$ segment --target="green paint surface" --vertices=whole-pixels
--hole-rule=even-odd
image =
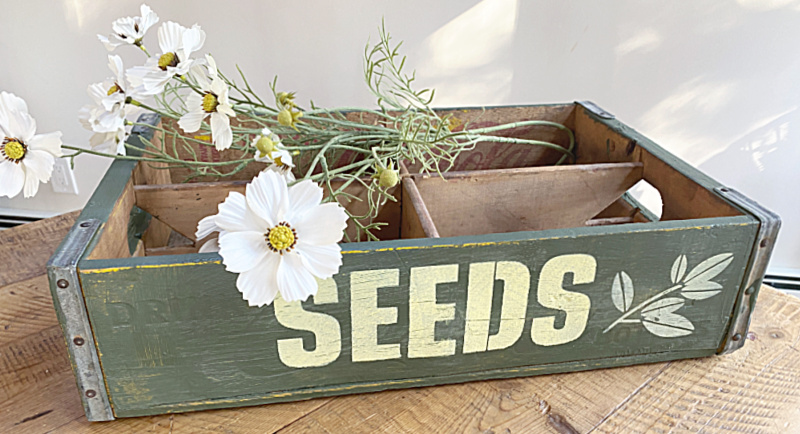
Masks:
[[[303,304],[305,310],[334,316],[341,328],[341,352],[331,363],[320,367],[290,368],[279,360],[277,340],[302,337],[305,350],[313,350],[317,344],[313,333],[289,329],[278,322],[272,306],[249,308],[235,287],[236,275],[226,272],[216,254],[86,261],[80,263],[81,281],[112,403],[117,417],[290,400],[382,389],[578,370],[714,354],[725,337],[759,225],[750,217],[736,217],[438,239],[346,244],[341,270],[336,276],[338,303],[315,305],[311,299]],[[519,262],[529,269],[530,283],[523,330],[515,344],[500,350],[463,354],[470,264],[493,261]],[[678,290],[661,297],[682,299],[680,308],[661,310],[665,316],[679,315],[691,323],[692,332],[680,337],[659,337],[639,323],[624,322],[603,334],[604,330],[622,315],[611,298],[615,279],[623,271],[633,284],[625,287],[630,310],[671,286],[675,260],[686,255],[685,276],[705,260],[727,252],[733,256],[711,279],[722,287],[719,293],[704,299],[685,298]],[[542,305],[537,297],[541,270],[552,258],[576,254],[590,255],[597,262],[593,281],[573,286],[573,273],[566,273],[560,283],[565,290],[585,295],[591,301],[587,325],[578,338],[565,344],[546,346],[535,344],[530,336],[533,319],[554,316],[556,329],[565,326],[565,312]],[[356,363],[352,360],[350,280],[352,272],[383,269],[398,270],[399,285],[377,290],[378,308],[396,308],[397,322],[377,326],[378,344],[399,344],[400,358]],[[456,264],[456,281],[436,286],[436,304],[454,304],[454,319],[435,323],[435,340],[455,340],[454,355],[409,359],[409,283],[413,268]],[[498,333],[504,284],[499,280],[494,283],[489,334]],[[648,319],[661,321],[650,309]],[[629,318],[640,318],[646,307]]]

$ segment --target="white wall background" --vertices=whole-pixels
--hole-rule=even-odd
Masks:
[[[222,1],[218,0],[184,1],[152,0],[148,3],[164,21],[173,20],[188,26],[196,22],[207,32],[206,50],[214,55],[222,71],[232,72],[237,62],[265,95],[270,80],[278,74],[280,89],[297,90],[299,99],[327,106],[375,106],[362,78],[362,53],[368,38],[375,40],[382,16],[396,40],[403,40],[410,67],[416,68],[419,85],[437,88],[436,106],[457,106],[557,102],[590,99],[688,162],[782,215],[784,223],[771,267],[800,269],[800,206],[798,202],[800,118],[800,0],[702,0],[675,2],[630,0],[586,1],[467,0],[427,1]],[[139,0],[98,1],[94,0],[3,0],[0,19],[0,88],[25,98],[41,132],[62,130],[66,144],[87,144],[90,134],[77,123],[77,110],[88,102],[85,87],[108,76],[106,51],[94,35],[110,33],[110,23],[118,17],[138,14]],[[47,216],[83,207],[109,163],[99,158],[84,155],[76,160],[80,196],[57,194],[45,185],[34,199],[0,199],[0,212]],[[139,51],[126,47],[117,50],[129,67],[145,60]],[[146,40],[152,53],[158,52],[154,29]]]

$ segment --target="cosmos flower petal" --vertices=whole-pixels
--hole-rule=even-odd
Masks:
[[[251,270],[264,259],[267,254],[271,254],[264,233],[248,231],[241,232],[227,232],[220,234],[219,239],[220,253],[227,271],[239,273]]]
[[[49,182],[52,173],[55,160],[55,157],[46,151],[34,150],[29,149],[25,157],[21,163],[24,167],[25,175],[24,192],[24,198],[32,197],[38,192],[39,182]]]
[[[222,229],[216,224],[214,215],[210,215],[202,219],[198,222],[197,229],[195,235],[195,240],[201,240],[212,234],[214,232],[218,232]]]
[[[336,203],[325,203],[308,211],[302,215],[298,215],[291,221],[296,229],[299,238],[305,243],[318,245],[333,244],[341,241],[347,222],[347,215],[343,208]]]
[[[3,119],[4,123],[2,126],[6,133],[12,137],[27,142],[34,136],[36,128],[36,121],[27,113],[27,105],[22,99],[11,93],[3,92],[0,95],[0,111],[4,112]]]
[[[232,130],[230,126],[230,119],[225,115],[218,112],[211,113],[211,122],[212,138],[216,148],[219,151],[230,148],[232,141]]]
[[[3,91],[4,92],[0,92],[0,110],[4,110],[7,112],[15,111],[27,114],[28,112],[28,108],[25,100],[19,97],[12,93]]]
[[[44,134],[36,135],[28,142],[29,150],[39,150],[48,152],[54,156],[59,157],[63,154],[61,149],[62,143],[62,133],[59,131]]]
[[[246,188],[246,198],[248,206],[255,214],[270,222],[271,226],[280,222],[284,217],[287,199],[288,191],[286,184],[276,173],[267,171],[268,172],[261,172]]]
[[[298,242],[296,251],[302,260],[305,267],[316,277],[323,280],[333,276],[338,270],[342,263],[341,247],[337,244],[313,245],[304,243],[301,238]]]
[[[219,247],[218,238],[213,238],[205,242],[199,249],[197,253],[210,253],[219,252]]]
[[[285,217],[289,220],[293,220],[294,214],[301,215],[312,210],[322,202],[323,196],[323,192],[321,188],[311,180],[303,180],[290,187],[288,191],[291,200],[290,207],[290,213]]]
[[[23,188],[25,181],[25,173],[21,165],[12,162],[7,160],[0,160],[0,197],[6,196],[13,199]]]
[[[213,216],[217,226],[223,230],[228,231],[253,231],[265,233],[274,223],[266,218],[253,213],[248,206],[244,195],[237,192],[231,192],[224,202],[218,206],[219,213]]]
[[[190,54],[201,49],[204,43],[206,36],[205,32],[196,24],[189,29],[184,31],[182,35],[182,53],[184,56],[181,61],[187,60]]]
[[[183,34],[186,29],[179,24],[172,21],[167,21],[161,25],[158,31],[158,36],[159,46],[162,53],[168,53],[177,52],[180,48],[182,44]]]
[[[290,253],[283,255],[277,274],[278,286],[283,299],[288,302],[300,300],[305,301],[309,295],[317,294],[318,286],[317,281],[308,269],[303,265],[303,262],[297,254]]]
[[[278,293],[278,286],[277,279],[278,269],[281,261],[281,257],[277,255],[269,255],[258,266],[247,272],[241,273],[237,280],[237,287],[250,306],[261,306],[271,304],[274,300]]]
[[[110,69],[114,75],[114,80],[118,82],[122,81],[124,72],[124,68],[122,60],[120,56],[116,55],[109,55],[108,58],[109,62],[108,65]],[[118,83],[121,85],[123,83]]]
[[[147,30],[159,21],[159,18],[155,12],[146,4],[142,4],[140,7],[141,18],[141,22],[140,26],[142,27],[142,33],[146,32]]]
[[[123,44],[120,42],[115,42],[111,41],[106,37],[102,35],[98,34],[97,36],[99,40],[105,47],[109,52],[114,50],[119,46]]]
[[[187,133],[194,132],[198,131],[200,128],[204,119],[207,114],[202,110],[202,106],[198,108],[194,108],[190,111],[185,114],[179,119],[178,123],[181,128]]]
[[[49,181],[55,161],[55,157],[47,151],[32,149],[29,148],[26,153],[25,157],[20,164],[23,165],[26,173],[26,179],[34,179],[38,181],[45,182]]]

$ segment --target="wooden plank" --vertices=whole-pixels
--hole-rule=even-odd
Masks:
[[[445,237],[536,230],[567,228],[580,226],[614,202],[642,177],[642,163],[610,163],[606,164],[557,166],[487,171],[453,172],[445,174],[443,178],[438,176],[413,175],[422,198],[440,235]]]
[[[128,229],[131,211],[135,202],[133,182],[129,179],[120,195],[116,201],[106,221],[103,225],[98,240],[87,257],[90,259],[97,259],[120,258],[131,256],[131,249],[129,244]]]
[[[662,220],[671,220],[741,215],[742,212],[716,194],[693,181],[670,166],[664,161],[646,150],[641,151],[641,160],[644,165],[644,178],[659,191],[663,203]]]
[[[714,354],[726,329],[758,225],[751,218],[735,218],[693,221],[690,227],[679,222],[583,228],[465,238],[452,244],[436,239],[345,245],[344,264],[335,279],[336,287],[304,305],[325,316],[326,321],[303,319],[302,313],[280,303],[281,320],[272,307],[249,309],[235,288],[236,275],[224,272],[220,261],[213,256],[131,258],[125,261],[81,261],[80,276],[115,414],[119,417],[263,403],[376,390],[578,370]],[[713,280],[726,289],[703,300],[685,297],[677,314],[691,323],[691,331],[679,337],[659,337],[638,318],[653,303],[682,288],[670,282],[670,269],[681,255],[687,255],[689,271],[722,253],[729,262]],[[318,350],[307,359],[280,349],[277,342],[313,336],[302,328],[311,327],[317,334],[339,329],[338,337],[325,336],[315,339]],[[551,282],[563,283],[561,273],[578,273],[563,292],[584,295],[587,305],[579,309],[564,303],[555,308],[548,293]],[[624,270],[637,289],[624,314],[615,308],[612,283]],[[515,287],[523,303],[503,302],[507,291],[495,292],[494,280],[527,275]],[[441,281],[432,300],[419,298],[420,282]],[[370,299],[395,313],[382,320],[369,319],[387,316],[370,313],[370,303],[352,305]],[[417,314],[423,305],[449,310],[435,325],[430,315]],[[591,276],[580,277],[585,267],[558,265],[572,261],[596,263]],[[510,268],[493,278],[497,260]],[[319,367],[300,368],[306,361],[322,359]],[[372,273],[397,277],[380,284]],[[339,341],[342,346],[334,351],[326,347]],[[566,318],[585,318],[583,326],[573,321]],[[106,290],[124,284],[126,291]],[[520,313],[504,311],[522,305]],[[323,329],[300,325],[323,324]],[[645,321],[661,321],[645,315]],[[475,310],[483,305],[492,311]]]
[[[466,125],[471,129],[490,127],[519,121],[538,120],[560,123],[572,128],[575,104],[554,104],[552,105],[538,105],[480,108],[452,109],[437,110],[441,117],[450,116],[451,127],[454,132],[462,131]],[[538,166],[553,164],[563,155],[559,152],[538,146],[492,142],[480,142],[473,149],[463,153],[457,158],[451,170],[456,171],[499,169]],[[525,126],[492,133],[497,136],[547,141],[565,147],[569,145],[568,135],[562,131],[552,127],[540,126]]]
[[[44,272],[47,261],[54,252],[56,248],[72,226],[79,212],[75,211],[55,217],[27,224],[8,230],[0,231],[0,256],[3,262],[0,273],[0,287],[40,275]]]
[[[727,201],[712,192],[714,188],[723,186],[669,153],[645,137],[616,120],[601,119],[584,108],[577,108],[575,112],[575,134],[578,145],[578,163],[593,164],[609,162],[631,162],[638,161],[643,163],[643,178],[659,191],[664,206],[661,219],[666,220],[689,219],[740,215],[743,213]]]
[[[193,240],[198,221],[208,215],[216,214],[218,205],[223,202],[229,193],[235,191],[244,194],[247,181],[224,181],[220,182],[212,182],[160,185],[139,185],[134,187],[137,205],[144,210],[179,233]]]
[[[203,218],[218,212],[218,205],[223,202],[230,192],[235,191],[244,194],[248,181],[223,181],[199,183],[135,186],[136,204],[162,222],[193,241],[198,222]],[[399,219],[400,209],[399,202],[388,201],[381,211],[377,220],[388,223],[377,235],[383,239],[396,239],[399,233]],[[367,210],[366,195],[367,191],[360,183],[353,183],[344,191],[362,200],[349,200],[343,197],[339,202],[355,215],[365,215]],[[348,222],[347,233],[353,240],[356,236],[356,228],[353,222]],[[399,196],[396,186],[388,192]],[[335,189],[342,182],[332,182]],[[362,221],[368,222],[369,218]]]

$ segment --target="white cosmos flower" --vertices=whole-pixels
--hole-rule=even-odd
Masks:
[[[129,69],[126,74],[131,85],[144,95],[155,95],[163,92],[165,86],[174,76],[182,76],[187,73],[196,61],[190,58],[191,54],[202,48],[206,35],[197,24],[188,29],[174,22],[169,21],[161,25],[158,32],[159,45],[162,52],[159,56],[148,58],[144,66],[138,66]]]
[[[225,201],[219,205],[219,213],[213,216],[213,224],[221,230],[219,238],[219,253],[228,271],[239,273],[236,286],[250,306],[261,306],[272,303],[278,293],[287,301],[304,300],[318,291],[317,279],[327,279],[337,273],[341,264],[341,249],[337,243],[341,241],[348,217],[343,208],[335,202],[321,204],[324,194],[320,187],[310,180],[304,180],[289,188],[284,178],[271,171],[263,171],[246,188],[246,195],[232,191]]]
[[[208,54],[206,58],[210,81],[205,76],[198,72],[199,67],[193,68],[192,73],[203,94],[193,93],[189,94],[186,104],[188,111],[179,119],[178,124],[185,132],[190,133],[199,130],[205,117],[210,115],[211,132],[212,140],[217,150],[225,150],[231,146],[233,137],[229,117],[236,117],[229,100],[229,88],[218,75],[215,60]]]
[[[0,196],[15,197],[20,191],[24,191],[24,197],[32,197],[38,192],[39,183],[49,181],[54,166],[55,158],[62,156],[61,145],[61,132],[36,135],[36,122],[28,113],[27,105],[22,99],[11,93],[0,92],[0,186]]]
[[[108,51],[112,51],[121,44],[128,44],[142,47],[142,39],[149,28],[158,22],[159,18],[145,3],[140,6],[141,16],[135,17],[124,17],[116,20],[112,23],[113,37],[117,40],[113,41],[108,37],[101,35],[97,35],[99,40],[104,44]]]
[[[90,145],[92,149],[102,152],[113,154],[126,155],[125,141],[127,137],[129,128],[126,124],[126,119],[125,114],[121,109],[114,112],[103,112],[90,106],[85,106],[79,112],[79,120],[86,129],[91,130],[95,132],[90,139]]]
[[[126,103],[128,97],[135,98],[140,97],[137,93],[124,79],[124,70],[121,58],[116,55],[109,55],[109,68],[114,75],[101,83],[91,84],[87,90],[93,103],[82,108],[79,113],[79,119],[83,126],[95,133],[90,140],[90,144],[95,150],[115,154],[126,155],[125,141],[131,126],[126,125],[126,120],[135,120],[142,109]]]
[[[276,172],[285,177],[287,182],[291,182],[295,181],[295,177],[292,171],[294,167],[291,154],[289,151],[282,148],[282,144],[278,135],[273,133],[270,129],[264,128],[259,136],[255,137],[251,145],[257,149],[255,161],[270,163],[267,169]]]

